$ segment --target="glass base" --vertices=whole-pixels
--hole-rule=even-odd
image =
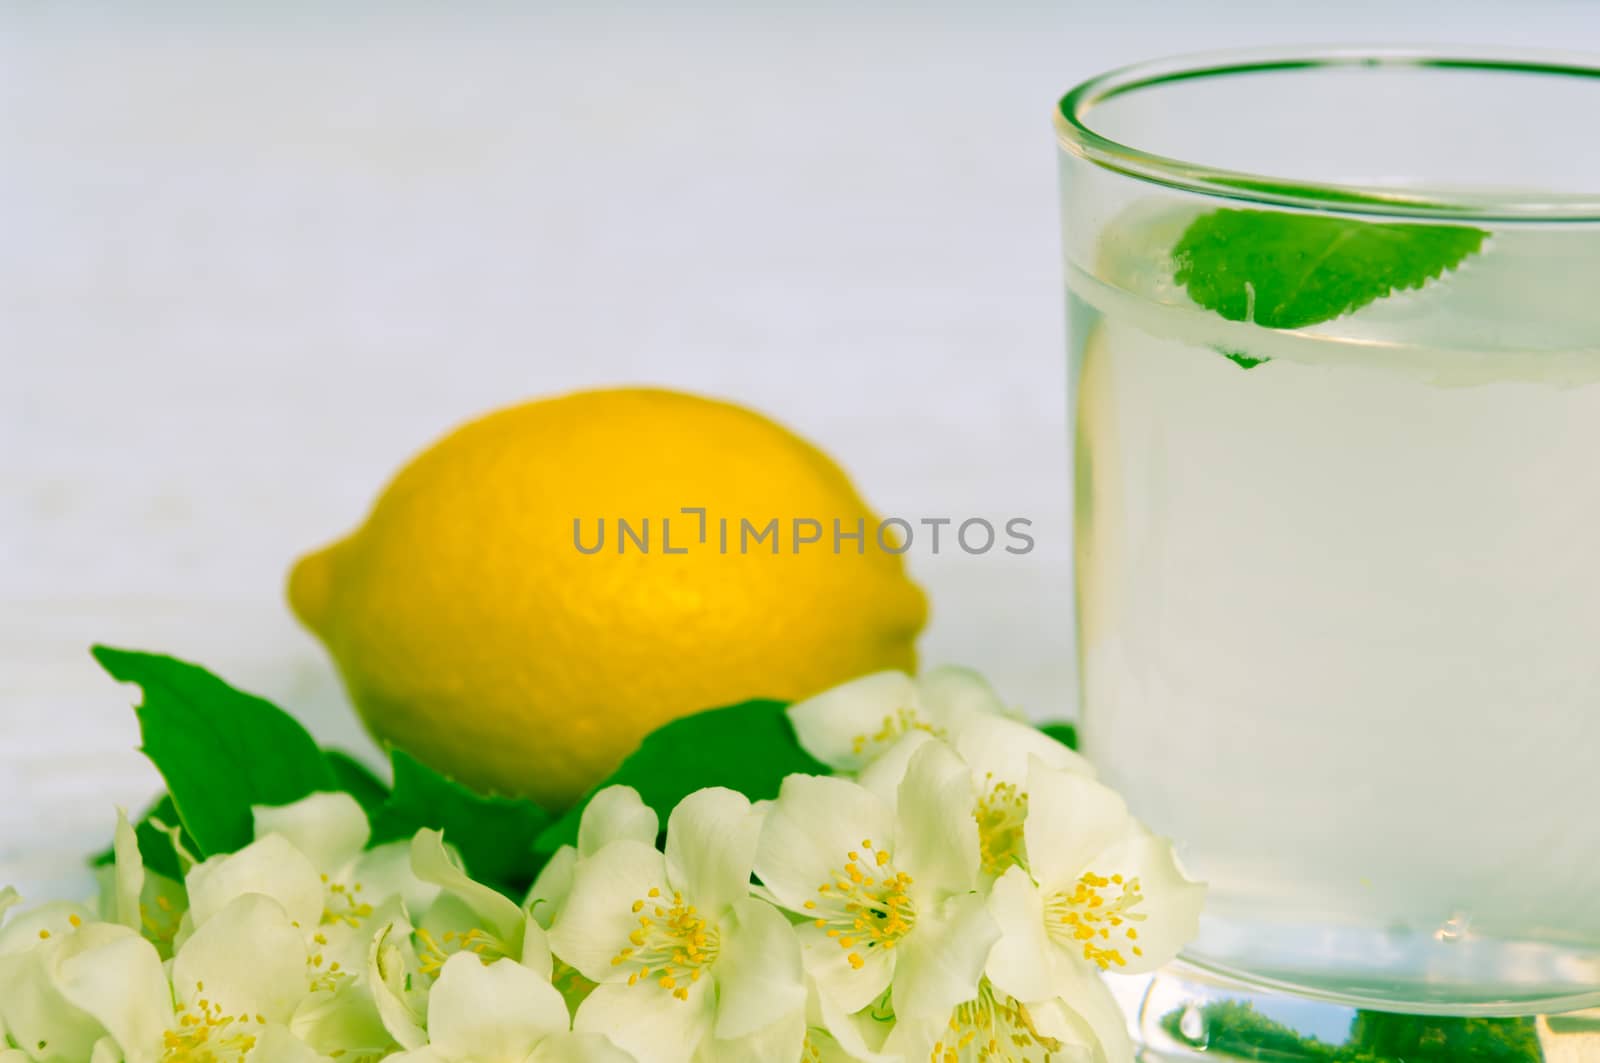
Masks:
[[[1141,1063],[1180,1063],[1184,1061],[1252,1061],[1256,1063],[1571,1063],[1600,1060],[1600,1008],[1558,1014],[1499,1017],[1407,1015],[1357,1008],[1236,981],[1180,963],[1158,971],[1142,989],[1125,983],[1118,995],[1129,1012]]]
[[[1600,1006],[1600,951],[1589,937],[1583,944],[1511,939],[1480,931],[1464,913],[1433,927],[1394,921],[1383,927],[1359,923],[1265,921],[1253,913],[1231,910],[1214,898],[1201,918],[1199,934],[1184,951],[1185,963],[1228,980],[1359,1009],[1397,1013],[1468,1017],[1510,1017],[1560,1013]]]

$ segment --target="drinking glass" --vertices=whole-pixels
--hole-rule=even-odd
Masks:
[[[1085,750],[1154,830],[1177,839],[1188,870],[1211,885],[1200,936],[1184,954],[1188,969],[1353,1008],[1452,1016],[1515,1016],[1600,1005],[1600,298],[1600,68],[1567,58],[1393,50],[1206,56],[1141,65],[1090,80],[1063,98],[1058,111],[1075,448],[1076,605]]]

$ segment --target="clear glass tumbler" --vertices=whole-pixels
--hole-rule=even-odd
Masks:
[[[1086,751],[1154,829],[1178,839],[1189,870],[1212,885],[1209,912],[1186,960],[1213,972],[1357,1007],[1438,1015],[1508,1016],[1600,1005],[1600,109],[1600,69],[1574,60],[1396,51],[1206,56],[1125,69],[1082,84],[1059,107],[1075,444],[1076,599]]]

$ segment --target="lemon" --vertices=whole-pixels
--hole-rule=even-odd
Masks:
[[[384,490],[361,529],[295,564],[287,588],[292,609],[334,657],[352,700],[377,738],[482,791],[531,797],[554,809],[570,803],[612,771],[648,732],[681,715],[758,697],[798,699],[871,670],[915,667],[914,639],[926,619],[926,598],[907,576],[892,531],[879,540],[879,524],[841,470],[819,450],[763,416],[735,405],[665,390],[625,389],[583,392],[503,409],[463,426],[414,459]]]

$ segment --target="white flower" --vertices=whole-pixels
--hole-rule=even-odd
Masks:
[[[1147,832],[1129,813],[1123,799],[1103,784],[1035,762],[1028,778],[1028,812],[1024,827],[1028,868],[1013,867],[995,884],[991,905],[1006,934],[991,960],[990,977],[1012,994],[1026,1000],[1049,994],[1048,972],[1062,960],[1118,973],[1143,973],[1170,961],[1196,932],[1206,887],[1185,877],[1169,842]]]
[[[1099,977],[1100,972],[1140,973],[1168,962],[1195,932],[1206,887],[1185,878],[1168,842],[1149,833],[1131,816],[1121,798],[1099,782],[1075,773],[1058,771],[1035,759],[1028,775],[1024,859],[1004,872],[994,884],[989,906],[1003,933],[986,963],[987,980],[997,993],[1013,1001],[1027,1001],[1034,1017],[1053,1013],[1037,1001],[1063,1008],[1065,1019],[1087,1034],[1080,1042],[1095,1049],[1092,1060],[1131,1061],[1132,1049],[1122,1012]]]
[[[143,864],[136,834],[124,811],[119,807],[113,845],[114,859],[110,867],[100,868],[101,888],[99,914],[102,919],[125,926],[140,933],[155,945],[163,959],[171,958],[174,941],[187,908],[187,895],[182,883],[150,871]],[[192,867],[194,862],[182,847],[179,830],[172,828],[173,845],[180,861]]]
[[[524,908],[531,912],[540,925],[547,929],[553,924],[571,891],[576,866],[579,860],[592,856],[606,845],[619,840],[631,840],[654,847],[659,829],[659,820],[654,810],[645,805],[632,787],[618,785],[604,788],[590,798],[581,815],[576,846],[564,845],[555,852],[539,873],[524,903]]]
[[[411,870],[418,879],[437,889],[437,894],[415,928],[402,916],[392,916],[375,934],[366,957],[366,979],[384,1028],[397,1044],[407,1049],[419,1049],[429,1041],[428,1023],[433,1008],[431,983],[459,955],[485,965],[506,959],[532,970],[545,984],[550,982],[551,960],[543,931],[530,913],[495,890],[470,878],[447,847],[442,832],[423,828],[409,842]]]
[[[804,1038],[800,1058],[803,1063],[899,1063],[898,1057],[883,1054],[884,1043],[894,1025],[892,1015],[878,1014],[871,1008],[847,1015],[832,999],[819,992],[814,978],[808,975]]]
[[[798,928],[807,967],[823,995],[848,1014],[864,1009],[892,987],[892,1005],[896,1016],[940,1017],[974,994],[986,955],[999,934],[979,891],[982,882],[968,768],[943,742],[926,742],[911,758],[894,808],[865,787],[845,779],[791,775],[767,814],[755,865],[759,878],[784,907],[807,918]]]
[[[569,1019],[563,999],[550,982],[529,968],[504,957],[487,964],[473,954],[457,952],[445,964],[428,1000],[428,1045],[390,1057],[398,1063],[634,1063],[633,1058],[600,1034],[569,1033]]]
[[[644,1063],[681,1063],[697,1056],[722,1059],[784,1058],[797,1053],[803,1027],[787,1021],[798,1014],[805,1000],[798,948],[790,923],[771,905],[750,895],[750,876],[761,819],[745,797],[725,788],[699,790],[682,801],[668,819],[665,854],[635,839],[615,840],[577,862],[571,891],[549,934],[553,953],[599,985],[577,1008],[575,1030],[605,1033]],[[793,1038],[787,1052],[772,1047],[771,1039]]]
[[[1023,1063],[1094,1063],[1105,1058],[1098,1050],[1097,1040],[1077,1015],[1057,999],[1025,1004],[998,990],[986,979],[980,983],[977,996],[954,1007],[948,1015],[919,1020],[899,1020],[885,1047],[903,1060],[934,1060],[940,1063],[982,1063],[998,1059]]]
[[[913,679],[904,672],[885,671],[858,678],[792,705],[787,711],[802,748],[837,772],[859,772],[892,747],[903,735],[919,731],[946,740],[958,724],[975,715],[1013,715],[979,674],[964,668],[941,667]]]
[[[438,890],[411,873],[409,843],[397,842],[366,850],[370,834],[366,815],[348,794],[320,792],[286,806],[254,809],[256,840],[236,853],[214,856],[193,868],[185,880],[191,907],[188,921],[198,934],[217,913],[241,897],[257,895],[275,899],[305,941],[305,987],[288,1023],[295,1036],[322,1053],[361,1056],[386,1051],[396,1043],[384,1019],[383,1007],[368,977],[374,939],[382,930],[405,917],[406,901],[425,906]]]
[[[306,953],[302,936],[276,901],[256,893],[238,897],[186,940],[171,963],[170,985],[154,946],[124,925],[88,922],[58,906],[46,906],[5,927],[39,939],[3,989],[6,1029],[37,1060],[125,1060],[129,1063],[167,1063],[202,1059],[219,1063],[272,1063],[322,1058],[289,1035],[287,1024],[307,992]],[[261,1046],[270,1043],[279,1047],[270,1053]]]
[[[165,970],[155,946],[130,925],[92,921],[77,905],[49,904],[9,922],[0,933],[0,1026],[35,1060],[88,1060],[92,1063],[169,1063],[199,1058],[222,1063],[289,1063],[324,1059],[291,1036],[286,1025],[309,990],[305,941],[280,904],[262,894],[242,893],[188,933]],[[135,835],[125,816],[119,816],[115,840],[117,913],[126,923],[139,921],[135,909],[143,876]]]
[[[78,1061],[104,1057],[109,1049],[156,1044],[171,1019],[171,1004],[166,978],[155,948],[127,926],[93,921],[84,907],[66,902],[53,902],[13,917],[0,928],[0,1030],[22,1049],[22,1059]],[[10,889],[0,892],[0,914],[17,902],[17,895]]]
[[[1024,826],[1028,805],[1026,782],[1030,763],[1037,760],[1054,769],[1093,778],[1095,772],[1087,760],[1068,747],[1026,723],[992,714],[974,714],[952,726],[948,743],[970,768],[972,787],[972,815],[977,821],[981,866],[987,876],[996,877],[1015,864],[1026,864]],[[924,743],[936,741],[930,734],[914,731],[903,736],[863,771],[857,781],[893,804],[908,763]]]
[[[353,976],[363,965],[372,936],[384,923],[377,910],[386,902],[397,910],[404,901],[424,906],[437,890],[420,882],[409,870],[409,844],[399,842],[364,850],[370,834],[366,815],[348,794],[320,792],[286,806],[254,808],[256,840],[236,852],[212,857],[192,868],[185,880],[190,906],[190,922],[197,928],[234,899],[246,893],[259,893],[276,899],[306,936],[320,980],[330,987]]]
[[[457,952],[473,953],[486,962],[502,957],[526,962],[525,947],[531,941],[536,951],[544,946],[537,922],[523,908],[494,889],[471,878],[446,846],[442,832],[423,828],[410,842],[410,866],[418,878],[439,888],[439,893],[417,925],[418,951],[425,973],[438,974],[448,959]]]

